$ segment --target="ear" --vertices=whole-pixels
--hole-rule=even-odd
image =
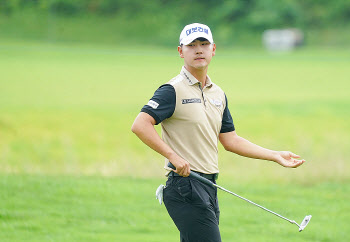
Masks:
[[[212,56],[215,56],[216,46],[216,44],[214,43],[212,48],[213,48]]]
[[[182,58],[184,58],[182,48],[183,47],[179,46],[178,47],[179,56]]]

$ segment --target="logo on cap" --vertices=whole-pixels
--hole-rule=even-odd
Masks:
[[[199,27],[193,27],[195,28],[191,28],[187,30],[186,29],[186,34],[187,36],[191,34],[191,33],[200,32],[205,32],[203,33],[208,34],[208,30],[207,28]]]

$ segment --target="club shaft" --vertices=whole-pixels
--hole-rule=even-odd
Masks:
[[[260,208],[277,216],[292,223],[296,224],[296,222],[287,218],[284,217],[264,207],[249,200],[243,197],[238,195],[238,194],[232,192],[216,184],[214,184],[212,185],[220,189],[237,197],[254,205]]]
[[[260,205],[255,203],[228,190],[220,186],[201,176],[194,172],[190,172],[190,177],[192,177],[210,186],[213,186],[218,188],[237,197],[254,205],[262,209],[275,215],[276,216],[281,218],[293,224],[296,224],[300,229],[300,225],[298,224],[293,220],[291,220],[280,215]],[[175,170],[176,169],[174,165],[173,164],[169,162],[167,166]]]

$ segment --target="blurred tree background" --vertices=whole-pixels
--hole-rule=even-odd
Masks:
[[[5,38],[22,38],[39,40],[81,42],[94,42],[110,44],[145,44],[171,46],[177,45],[178,35],[184,25],[193,22],[200,22],[209,25],[213,30],[216,42],[221,45],[230,46],[261,46],[261,35],[264,30],[272,28],[299,28],[305,33],[307,44],[322,46],[348,46],[350,39],[350,0],[336,0],[332,1],[320,0],[282,0],[278,1],[268,0],[189,0],[185,1],[177,0],[155,0],[149,1],[137,0],[0,0],[0,37]]]

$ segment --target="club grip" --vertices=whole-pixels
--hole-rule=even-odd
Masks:
[[[189,178],[190,177],[194,178],[208,185],[213,186],[213,183],[209,180],[205,178],[194,172],[190,172]],[[173,164],[169,162],[168,165],[168,167],[174,170],[176,170],[176,168]]]

